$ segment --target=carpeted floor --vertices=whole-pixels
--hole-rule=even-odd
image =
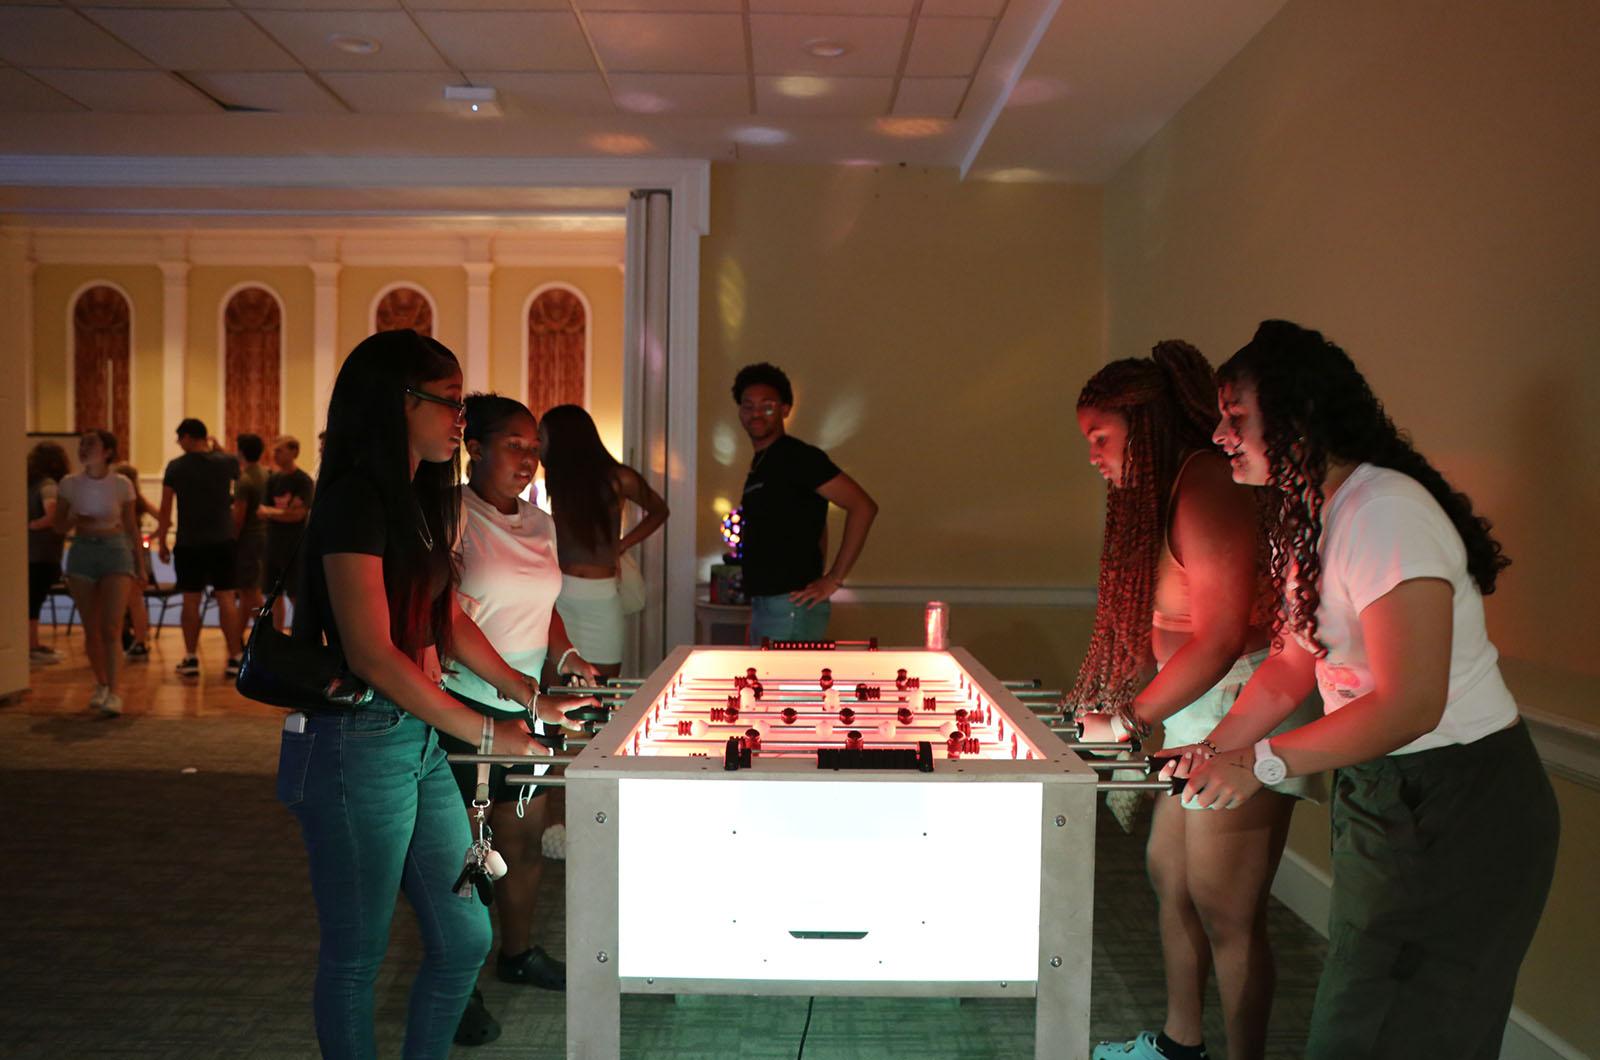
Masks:
[[[308,1004],[316,950],[316,926],[297,827],[273,796],[278,716],[214,687],[203,710],[141,712],[130,685],[128,716],[106,722],[78,712],[73,695],[45,692],[0,708],[0,908],[0,1051],[9,1058],[138,1057],[303,1057],[317,1054]],[[624,1056],[654,1059],[796,1056],[804,1033],[807,1058],[960,1057],[1026,1058],[1034,1055],[1031,1000],[925,1000],[624,997]],[[1164,1000],[1152,897],[1143,875],[1143,835],[1126,836],[1102,813],[1096,855],[1093,1034],[1110,1038],[1160,1024]],[[1285,1060],[1300,1054],[1325,944],[1315,932],[1274,903],[1271,919],[1280,975],[1267,1056]],[[501,1041],[457,1056],[554,1057],[564,1054],[563,995],[502,984],[486,973],[481,984],[490,1008],[505,1028]],[[380,1051],[398,1056],[408,985],[421,951],[412,919],[402,901],[378,989]],[[552,953],[564,953],[562,865],[552,862],[544,876],[536,936]],[[1226,1054],[1214,991],[1206,1027],[1214,1058]],[[165,685],[169,670],[158,661],[139,680]],[[48,677],[56,691],[73,684],[66,666]]]

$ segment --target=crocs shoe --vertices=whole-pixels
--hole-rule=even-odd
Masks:
[[[499,954],[496,959],[496,975],[501,981],[522,985],[531,985],[547,990],[562,991],[566,989],[566,964],[553,958],[540,947],[536,946],[511,959]]]
[[[502,1028],[486,1008],[481,991],[474,989],[468,1001],[453,1038],[455,1044],[471,1047],[487,1044],[500,1038]]]
[[[1090,1060],[1167,1060],[1166,1054],[1157,1047],[1157,1035],[1152,1032],[1142,1032],[1133,1039],[1125,1042],[1101,1042],[1094,1047]],[[1201,1060],[1207,1060],[1202,1047]]]

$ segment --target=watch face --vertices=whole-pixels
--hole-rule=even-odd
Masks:
[[[1286,776],[1286,767],[1281,758],[1273,756],[1258,759],[1254,766],[1254,772],[1257,779],[1264,785],[1273,785],[1282,782]]]

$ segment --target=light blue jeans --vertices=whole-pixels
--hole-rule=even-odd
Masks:
[[[397,891],[403,891],[419,920],[425,955],[411,991],[403,1057],[444,1058],[492,941],[488,912],[475,895],[462,897],[450,890],[462,868],[471,837],[464,806],[434,729],[380,697],[356,713],[311,715],[304,733],[283,732],[276,794],[301,822],[320,927],[320,946],[313,1004],[318,1039],[324,1058],[374,1059],[374,983],[387,947]]]
[[[776,641],[819,640],[825,637],[831,613],[831,604],[828,600],[809,606],[792,603],[787,593],[751,597],[750,644],[759,647],[764,637]]]

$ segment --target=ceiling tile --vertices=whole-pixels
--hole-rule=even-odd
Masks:
[[[335,72],[321,75],[324,82],[357,112],[386,114],[403,113],[412,114],[428,112],[449,113],[442,96],[444,88],[459,81],[453,73]]]
[[[41,69],[32,71],[34,75],[94,111],[113,113],[148,113],[177,114],[217,112],[219,108],[202,94],[171,74],[159,71]]]
[[[57,8],[29,7],[2,7],[0,11],[0,58],[16,66],[86,69],[146,69],[151,65],[134,51],[76,12]]]
[[[668,13],[740,13],[742,9],[740,0],[576,0],[577,6],[584,11]]]
[[[664,113],[688,115],[745,116],[750,113],[748,78],[741,74],[653,74],[649,75],[611,75],[610,80],[617,105],[622,110],[637,113]]]
[[[920,12],[922,16],[952,15],[997,18],[1001,15],[1006,5],[1007,0],[924,0]]]
[[[296,70],[294,59],[239,11],[186,10],[181,11],[126,9],[84,9],[84,13],[166,69],[199,70]]]
[[[364,72],[398,70],[418,71],[445,70],[448,66],[406,13],[373,11],[318,12],[258,11],[253,16],[308,68],[321,71],[353,71]],[[369,55],[348,54],[329,43],[329,38],[340,34],[374,39],[380,46],[379,51]]]
[[[937,78],[920,78],[906,77],[901,79],[893,110],[894,115],[900,117],[922,117],[955,118],[970,83],[968,78],[959,77]]]
[[[284,113],[347,113],[346,108],[308,75],[298,72],[239,72],[209,73],[197,72],[184,75],[192,82],[218,100],[227,104]]]
[[[539,73],[486,71],[467,73],[468,78],[474,85],[494,87],[499,93],[505,111],[537,114],[614,114],[616,110],[603,78],[596,72],[582,73]]]
[[[750,9],[753,14],[855,15],[868,16],[875,15],[909,17],[915,5],[914,0],[750,0]]]
[[[791,115],[877,117],[887,113],[893,82],[892,77],[819,77],[811,75],[788,75],[779,77],[756,77],[757,113],[762,116],[787,116]]]
[[[235,6],[248,10],[331,11],[381,10],[399,10],[402,6],[399,0],[235,0]]]
[[[594,71],[594,59],[572,12],[466,11],[462,12],[417,12],[412,16],[452,65],[459,69],[472,68],[531,72]]]
[[[968,76],[975,72],[990,38],[994,23],[987,19],[944,17],[923,17],[918,19],[905,71],[906,76]]]
[[[810,74],[822,76],[892,76],[897,72],[908,24],[906,18],[791,15],[751,15],[754,73],[763,75]],[[849,49],[842,56],[831,58],[816,57],[807,50],[808,43],[818,40],[837,42]]]
[[[467,10],[530,11],[554,11],[567,12],[571,10],[568,0],[412,0],[406,6],[412,11],[426,11],[430,10],[447,11]]]
[[[0,112],[9,113],[82,111],[83,107],[58,91],[18,70],[0,67]]]
[[[597,13],[584,16],[600,57],[608,72],[744,73],[746,68],[744,35],[741,18],[728,14],[645,14]]]
[[[93,0],[93,7],[98,8],[151,8],[174,9],[226,9],[231,7],[227,0]],[[6,0],[0,0],[1,4]]]

